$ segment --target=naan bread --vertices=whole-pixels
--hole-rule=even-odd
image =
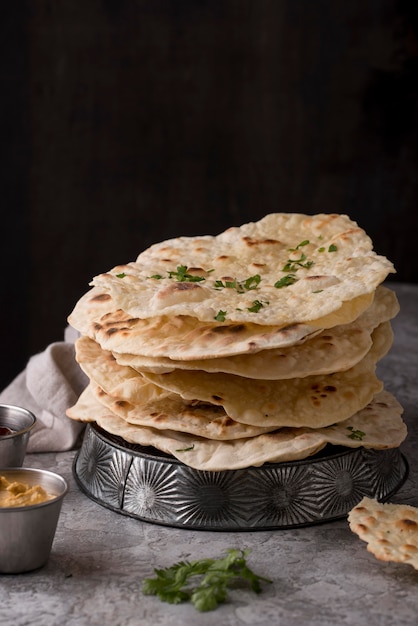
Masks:
[[[260,427],[242,424],[231,419],[220,406],[204,403],[183,400],[179,395],[170,393],[141,401],[137,404],[116,398],[111,396],[96,384],[91,381],[90,386],[96,398],[115,415],[123,419],[130,424],[155,428],[159,430],[173,430],[216,440],[233,440],[251,437],[274,430],[274,427]],[[145,381],[145,385],[150,384]]]
[[[229,322],[240,322],[279,326],[317,322],[317,328],[327,328],[340,323],[349,323],[359,314],[344,321],[332,321],[333,314],[346,304],[362,296],[369,296],[394,268],[388,259],[375,253],[370,239],[362,229],[346,215],[322,214],[312,216],[288,213],[268,214],[260,221],[229,229],[217,236],[181,237],[156,244],[139,255],[137,260],[95,277],[91,284],[99,287],[111,294],[116,306],[135,318],[149,318],[166,315],[173,316],[182,315],[194,317],[201,321],[213,323],[220,314]]]
[[[248,438],[228,441],[218,441],[171,430],[162,430],[130,424],[114,414],[97,400],[88,386],[75,405],[66,412],[70,418],[86,422],[95,422],[108,433],[121,437],[129,443],[152,447],[171,455],[192,468],[208,471],[221,471],[262,465],[268,462],[287,462],[306,458],[321,450],[327,443],[352,447],[363,447],[377,449],[391,448],[399,446],[406,436],[406,427],[401,417],[402,409],[393,396],[388,392],[384,391],[377,395],[368,406],[345,421],[328,428],[318,429],[300,428],[281,429],[270,433]],[[352,434],[361,431],[362,437],[353,439]]]
[[[373,554],[378,559],[386,562],[391,561],[410,564],[418,570],[418,508],[402,504],[380,503],[377,500],[365,497],[349,512],[348,521],[351,530],[367,543],[367,550]]]
[[[102,348],[120,354],[154,358],[167,358],[184,361],[228,357],[240,354],[253,355],[261,350],[287,347],[310,339],[321,332],[322,328],[307,324],[292,324],[286,327],[266,326],[251,323],[225,324],[200,322],[189,316],[158,317],[145,319],[132,318],[122,310],[118,310],[110,294],[98,288],[94,287],[80,298],[68,319],[69,323],[82,334],[98,342]],[[363,311],[364,316],[386,319],[396,316],[399,306],[394,293],[380,285],[375,294],[360,297],[354,302],[346,303],[333,317],[334,322],[350,319],[357,320]],[[369,320],[367,327],[372,327]]]
[[[180,360],[144,356],[113,352],[118,364],[131,367],[139,371],[159,374],[173,371],[174,369],[200,370],[213,373],[222,372],[253,379],[263,379],[267,380],[301,378],[312,375],[327,374],[351,368],[365,356],[372,346],[371,332],[380,324],[393,318],[399,312],[399,305],[395,293],[383,286],[378,286],[375,297],[371,306],[351,324],[337,326],[322,332],[314,337],[289,347],[264,350],[254,353],[208,359]]]
[[[244,378],[228,374],[209,374],[204,372],[179,370],[160,375],[147,373],[142,374],[126,366],[119,366],[111,352],[101,350],[100,346],[88,338],[82,337],[76,341],[76,358],[86,375],[111,396],[135,404],[145,403],[159,397],[166,397],[167,392],[179,395],[186,401],[198,401],[223,407],[227,415],[236,422],[264,428],[291,426],[323,427],[345,419],[365,406],[382,387],[382,383],[375,375],[376,362],[385,354],[391,345],[393,337],[389,321],[379,326],[373,333],[373,345],[366,357],[350,370],[333,374],[278,381],[256,380],[250,382]]]

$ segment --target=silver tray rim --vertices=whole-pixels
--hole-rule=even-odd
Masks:
[[[282,530],[297,528],[302,528],[334,521],[345,518],[353,503],[345,510],[334,514],[323,515],[320,510],[316,518],[305,521],[299,521],[295,523],[257,523],[253,525],[241,524],[214,524],[209,521],[203,524],[181,521],[174,519],[157,519],[151,515],[127,510],[122,504],[115,505],[108,501],[103,493],[95,494],[82,480],[78,466],[84,447],[86,439],[90,433],[113,453],[117,451],[129,458],[128,464],[130,468],[135,458],[143,463],[156,464],[160,466],[171,466],[179,471],[184,470],[193,475],[202,475],[225,476],[237,474],[245,476],[249,472],[262,475],[266,472],[281,472],[306,467],[310,469],[318,465],[326,465],[334,461],[338,462],[346,457],[360,457],[365,448],[335,447],[335,451],[322,451],[314,456],[299,460],[276,463],[267,463],[260,466],[211,472],[193,469],[187,466],[177,459],[157,450],[152,453],[145,451],[144,447],[126,442],[122,439],[105,431],[92,422],[87,424],[81,446],[74,457],[72,471],[76,482],[81,491],[90,499],[100,505],[119,514],[141,521],[162,526],[191,530],[229,532],[244,532]],[[402,487],[409,477],[409,462],[399,447],[381,450],[374,450],[377,456],[390,452],[397,454],[399,463],[399,476],[392,488],[381,494],[369,492],[364,494],[384,502],[388,500]],[[120,491],[124,493],[126,486],[126,476],[125,483],[119,486]],[[95,478],[92,472],[91,477]]]

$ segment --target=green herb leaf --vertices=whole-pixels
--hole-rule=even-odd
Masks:
[[[361,441],[366,435],[366,433],[360,430],[355,430],[354,427],[350,426],[346,428],[352,432],[346,436],[354,440],[358,440]]]
[[[190,451],[194,449],[194,443],[193,445],[185,448],[175,450],[177,451],[175,452],[183,452]]]
[[[298,280],[294,275],[290,274],[285,276],[276,282],[274,285],[275,288],[281,288],[286,287],[293,284]]]
[[[269,305],[269,302],[267,301],[254,300],[251,307],[249,307],[246,309],[250,312],[258,313],[260,309],[264,307],[265,305]]]
[[[187,266],[182,265],[178,266],[176,271],[168,271],[168,278],[175,278],[179,282],[200,282],[205,280],[205,277],[193,275],[189,273],[188,274],[188,270]]]
[[[154,569],[155,578],[147,578],[143,581],[142,590],[145,595],[155,595],[162,601],[174,604],[190,601],[198,611],[204,612],[216,609],[218,605],[226,601],[228,589],[238,583],[247,583],[250,589],[257,594],[262,591],[261,582],[271,583],[271,580],[257,575],[247,566],[246,559],[248,551],[233,549],[228,549],[225,557],[216,559],[204,559],[192,562],[182,561],[164,569]]]
[[[331,244],[328,249],[328,252],[334,252],[338,250],[337,246],[333,244]]]
[[[253,290],[257,288],[261,280],[261,276],[257,274],[248,278],[243,281],[238,281],[235,277],[235,279],[231,281],[227,280],[224,282],[221,280],[215,280],[214,285],[215,289],[221,289],[226,288],[235,289],[239,293],[243,293],[249,290]]]
[[[151,276],[150,277],[150,278],[157,279],[161,279],[165,278],[161,275],[159,274],[155,274]]]
[[[297,248],[290,248],[287,250],[291,251],[295,251],[309,244],[310,242],[309,240],[305,240],[301,242],[295,247]]]
[[[244,285],[245,289],[248,290],[252,290],[257,288],[261,280],[261,276],[258,274],[255,275],[250,277],[245,280]]]
[[[325,251],[325,247],[320,247],[318,250],[318,252],[324,252]]]
[[[220,310],[214,318],[217,321],[221,322],[225,321],[227,312],[225,311]]]
[[[306,261],[307,258],[305,254],[302,253],[301,257],[296,260],[291,260],[290,258],[282,269],[282,271],[291,272],[295,272],[299,270],[297,269],[304,268],[308,269],[315,263],[310,260]]]
[[[122,278],[121,279],[125,277],[126,275],[126,273],[122,272],[123,273],[116,274],[117,279],[118,278]]]

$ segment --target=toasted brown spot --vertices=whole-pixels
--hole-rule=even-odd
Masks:
[[[397,520],[396,525],[399,529],[404,530],[414,530],[418,528],[418,523],[414,520],[412,520],[408,518],[403,518],[405,519]]]
[[[125,407],[129,406],[129,402],[128,402],[124,400],[117,400],[116,402],[115,400],[115,405],[119,407]]]
[[[367,508],[362,506],[358,506],[353,509],[357,512],[367,512]]]
[[[214,326],[211,330],[211,332],[220,333],[233,333],[237,334],[241,332],[245,331],[246,327],[244,324],[237,324],[239,325],[234,325]]]
[[[290,324],[282,327],[276,330],[275,333],[276,334],[281,334],[285,335],[290,331],[296,330],[302,325],[298,323],[293,323],[295,324]]]
[[[197,283],[191,282],[177,282],[170,286],[174,292],[174,290],[179,291],[190,291],[198,289],[202,289],[201,288]]]
[[[151,415],[154,417],[154,421],[159,423],[167,421],[167,415],[162,413],[156,413]]]
[[[111,295],[106,293],[102,293],[104,294],[99,294],[91,298],[91,300],[92,302],[97,301],[106,301],[111,300]]]
[[[227,255],[221,255],[217,257],[217,260],[222,260],[220,261],[227,260],[230,258],[228,255]]]
[[[406,544],[401,547],[403,551],[404,550],[410,552],[416,552],[418,551],[418,547],[414,545],[408,544]]]
[[[329,392],[336,392],[337,390],[336,386],[328,385],[324,387],[324,391]]]
[[[263,244],[271,245],[280,244],[281,242],[277,240],[271,239],[254,239],[248,236],[244,236],[243,239],[244,243],[251,247],[252,246],[256,246],[265,245]]]
[[[222,397],[221,397],[217,395],[212,395],[212,399],[216,402],[220,402],[222,401]]]
[[[360,531],[367,532],[368,532],[369,529],[368,528],[365,524],[359,523],[357,526],[357,527]]]

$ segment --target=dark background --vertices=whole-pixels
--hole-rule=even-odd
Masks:
[[[2,165],[0,174],[2,217],[1,268],[1,389],[23,368],[31,355],[62,339],[68,315],[94,275],[133,259],[149,244],[178,235],[212,234],[276,211],[346,213],[370,234],[377,252],[390,257],[397,269],[396,281],[418,282],[417,223],[418,45],[417,41],[418,3],[389,0],[253,0],[172,0],[30,0],[5,3],[0,9]]]

